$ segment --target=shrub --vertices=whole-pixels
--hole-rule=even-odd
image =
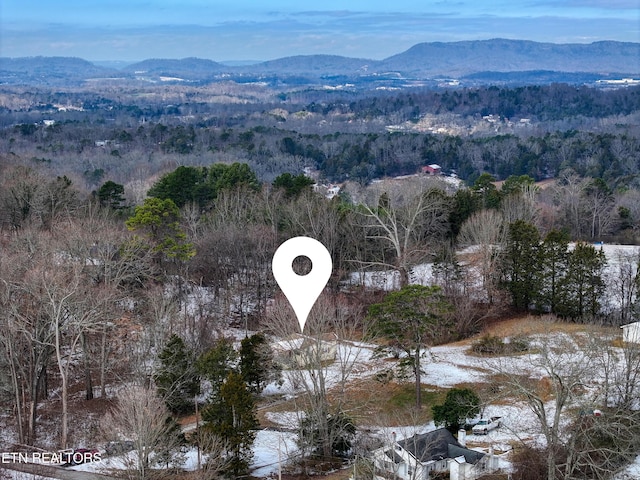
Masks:
[[[388,384],[388,383],[394,379],[394,373],[392,369],[385,369],[381,371],[376,373],[375,378],[376,380],[384,385]]]
[[[472,351],[479,354],[486,355],[495,355],[524,352],[529,350],[530,346],[530,340],[526,337],[521,335],[515,336],[506,342],[501,338],[490,334],[486,334],[478,340],[472,344]]]
[[[504,341],[499,337],[488,334],[486,334],[477,341],[472,344],[472,351],[479,354],[486,354],[491,355],[500,354],[505,352],[506,348]]]
[[[537,480],[547,478],[547,451],[540,449],[536,449],[526,446],[514,450],[512,461],[513,467],[512,480]]]
[[[515,353],[519,353],[528,351],[530,347],[530,340],[526,337],[522,335],[518,335],[513,337],[508,344],[509,351]]]

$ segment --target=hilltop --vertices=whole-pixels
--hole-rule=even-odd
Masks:
[[[588,44],[557,44],[518,40],[494,39],[478,41],[420,43],[402,52],[382,60],[352,58],[336,55],[303,55],[282,58],[250,65],[231,65],[200,58],[170,59],[149,59],[118,69],[95,64],[78,58],[54,57],[1,58],[0,82],[8,84],[77,84],[92,79],[108,79],[141,80],[149,82],[172,82],[203,83],[230,79],[243,82],[263,81],[311,84],[335,78],[354,83],[377,84],[395,81],[404,86],[407,81],[426,81],[447,78],[467,78],[468,82],[491,83],[496,73],[510,75],[510,81],[515,83],[556,82],[580,83],[586,79],[593,80],[594,74],[599,78],[616,78],[640,74],[640,43],[605,41]]]

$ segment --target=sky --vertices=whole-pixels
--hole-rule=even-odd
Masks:
[[[220,61],[262,61],[296,55],[328,54],[370,59],[382,59],[404,51],[417,43],[439,41],[443,42],[497,38],[520,39],[556,43],[587,43],[603,40],[640,42],[640,0],[385,0],[131,0],[1,0],[0,5],[0,57],[47,56],[76,56],[92,61],[137,61],[149,58],[174,58],[197,57]]]

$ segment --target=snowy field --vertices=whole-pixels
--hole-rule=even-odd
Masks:
[[[469,346],[457,345],[434,346],[425,358],[423,382],[427,385],[448,388],[458,385],[488,381],[491,374],[491,363],[501,359],[487,359],[469,354]],[[485,436],[467,435],[466,440],[469,446],[487,451],[491,447],[501,453],[499,457],[503,467],[508,468],[508,461],[504,459],[514,442],[525,441],[543,445],[544,441],[538,432],[537,419],[525,404],[506,405],[502,402],[498,404],[490,404],[485,407],[484,416],[502,416],[503,426]],[[282,427],[278,430],[258,430],[254,447],[253,476],[266,477],[276,475],[280,461],[284,463],[297,455],[295,431],[299,420],[300,412],[268,412],[267,419]],[[354,375],[351,379],[371,376],[383,369],[389,367],[389,363],[372,356],[374,346],[362,343],[347,344],[338,349],[338,355],[351,360]],[[383,441],[391,441],[391,431],[395,432],[398,440],[434,429],[433,423],[390,427],[369,425],[368,430]],[[513,371],[528,371],[535,377],[541,377],[543,373],[530,366],[536,355],[525,354],[507,359]],[[112,468],[123,468],[124,459],[111,458],[98,463],[70,467],[75,470],[100,472]],[[339,361],[327,366],[325,372],[329,385],[336,385],[340,377]],[[270,390],[292,396],[301,391],[292,385],[288,375],[284,375],[285,381],[281,388],[271,385]],[[640,477],[640,456],[636,464],[617,476],[615,480],[628,480]],[[197,456],[195,450],[186,451],[185,469],[193,470],[197,468]],[[14,480],[21,480],[25,477],[16,476]]]
[[[351,274],[348,283],[354,285],[361,285],[371,288],[386,290],[399,289],[399,276],[396,271],[386,270],[380,271],[356,272]],[[637,259],[640,252],[640,246],[626,245],[595,244],[594,247],[603,251],[607,260],[607,266],[604,274],[613,279],[618,273],[618,269],[624,259],[631,256]],[[431,285],[434,281],[432,263],[426,263],[415,266],[412,270],[410,276],[410,284]],[[569,248],[571,249],[574,245],[570,243]],[[474,248],[470,248],[464,251],[470,251]],[[606,283],[611,286],[610,282]]]
[[[472,384],[489,380],[491,373],[491,361],[468,353],[469,346],[459,345],[445,345],[432,348],[425,357],[423,381],[426,385],[449,388],[462,384]],[[253,475],[257,477],[269,477],[277,474],[279,463],[296,456],[297,452],[295,430],[298,424],[299,412],[268,412],[267,418],[281,427],[282,431],[264,430],[257,432],[254,448]],[[467,435],[468,444],[487,449],[492,447],[501,452],[508,451],[513,443],[522,440],[542,444],[543,440],[537,432],[536,418],[526,405],[489,405],[485,409],[484,416],[502,416],[504,426],[486,436]],[[390,362],[374,357],[375,345],[353,342],[343,342],[337,348],[338,361],[327,365],[325,372],[328,389],[339,384],[343,373],[341,366],[349,365],[349,381],[370,377],[390,366]],[[378,288],[391,289],[397,285],[397,276],[392,272],[369,272],[352,276],[351,282]],[[608,261],[607,274],[613,279],[623,258],[630,255],[638,256],[640,247],[634,246],[602,245]],[[99,463],[70,467],[75,470],[100,472],[112,468],[123,468],[123,459],[106,459]],[[290,376],[285,375],[283,386],[270,385],[267,389],[268,394],[284,394],[286,399],[301,393],[301,388],[294,385]],[[529,354],[508,358],[513,370],[528,371],[534,376],[541,377],[543,373],[532,368]],[[400,439],[434,429],[434,424],[397,426],[392,429]],[[413,283],[430,284],[433,280],[431,264],[426,264],[415,267],[411,277]],[[635,463],[616,476],[616,480],[628,480],[640,478],[640,455]],[[185,468],[192,470],[197,468],[197,456],[195,449],[185,452]],[[382,425],[368,428],[381,438],[391,438],[389,428]],[[8,471],[12,480],[23,480],[27,478],[23,473]],[[244,332],[238,332],[234,337],[243,338]],[[613,295],[609,292],[609,298],[613,300]]]
[[[542,378],[546,375],[540,364],[540,357],[535,347],[528,353],[514,356],[486,358],[471,354],[469,345],[454,344],[434,347],[425,355],[423,367],[425,371],[422,380],[425,385],[447,388],[491,381],[494,372],[497,368],[518,374],[526,372],[533,378]],[[508,403],[508,399],[502,399],[497,403],[484,406],[483,417],[501,416],[503,424],[500,428],[485,435],[467,434],[466,441],[469,446],[488,452],[490,448],[499,453],[498,458],[502,468],[509,470],[508,455],[513,446],[521,442],[544,447],[545,441],[540,432],[539,420],[525,403],[517,402]],[[398,440],[435,429],[434,424],[396,426],[392,428],[367,424],[367,429],[380,439],[387,442],[391,441],[391,430],[396,434]],[[372,346],[361,344],[356,347],[363,349],[364,353],[357,355],[357,370],[373,375],[382,369],[389,367],[389,363],[372,358],[369,353]],[[267,413],[268,419],[284,428],[294,429],[298,422],[298,412]],[[640,456],[636,463],[617,475],[615,480],[627,480],[640,478]],[[590,386],[584,390],[589,395],[597,390],[601,379],[594,375],[590,380]],[[547,337],[543,335],[531,335],[529,339],[533,347]],[[572,341],[573,335],[554,333],[554,340]],[[553,417],[554,405],[551,400],[546,406],[548,417]],[[583,363],[577,353],[571,357],[579,363]],[[292,387],[285,382],[284,390],[289,392]]]

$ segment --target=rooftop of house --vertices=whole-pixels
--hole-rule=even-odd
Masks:
[[[485,455],[483,453],[468,449],[462,446],[452,434],[445,428],[441,428],[430,432],[415,435],[397,442],[402,448],[409,452],[417,459],[421,462],[437,461],[446,458],[454,458],[464,455],[466,463],[475,463]]]

